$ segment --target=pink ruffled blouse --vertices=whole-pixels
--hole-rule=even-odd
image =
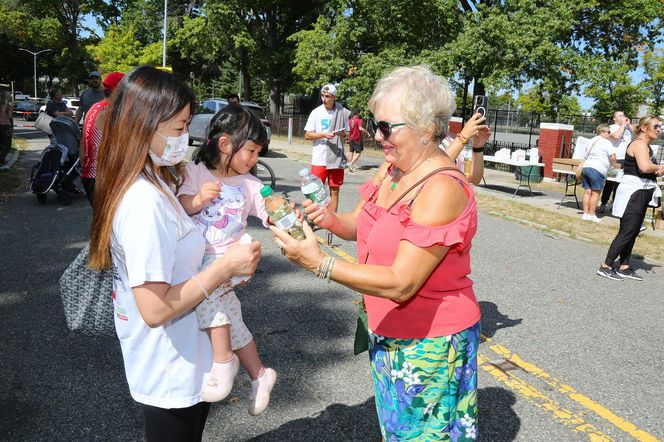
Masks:
[[[462,214],[455,220],[447,225],[433,227],[416,224],[410,217],[409,201],[398,204],[389,211],[375,204],[374,199],[378,186],[371,181],[366,182],[360,189],[361,196],[366,202],[357,219],[357,242],[359,262],[389,266],[395,259],[399,242],[405,240],[423,248],[438,245],[449,247],[449,251],[415,295],[403,303],[367,295],[363,295],[367,311],[369,328],[378,335],[395,338],[419,338],[447,336],[463,330],[475,324],[480,318],[480,309],[474,294],[472,280],[467,276],[471,273],[470,262],[471,241],[477,230],[477,210],[472,189],[468,183],[457,178],[455,173],[443,171],[438,174],[446,174],[456,179],[464,189],[468,197],[468,203]]]

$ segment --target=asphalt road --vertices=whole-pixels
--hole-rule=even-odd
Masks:
[[[664,280],[660,262],[636,262],[645,276],[644,282],[603,280],[593,274],[607,251],[595,245],[556,237],[514,223],[480,214],[480,228],[473,247],[473,277],[483,314],[482,327],[486,341],[480,346],[480,441],[664,440],[664,388],[659,380],[663,351],[661,290]],[[34,196],[24,191],[0,206],[0,336],[0,405],[0,441],[133,441],[142,439],[142,418],[127,389],[118,342],[113,338],[91,338],[71,333],[65,326],[57,280],[87,239],[91,212],[86,199],[77,197],[71,206],[59,206],[53,194],[45,206],[38,205]],[[265,229],[253,223],[249,233],[263,243],[263,258],[253,282],[239,291],[244,316],[266,364],[275,368],[279,376],[269,409],[259,418],[247,415],[249,380],[241,371],[230,398],[212,406],[205,441],[379,441],[367,355],[352,356],[355,315],[352,290],[323,282],[285,262]],[[297,172],[304,164],[275,149],[266,159],[278,174],[277,189],[296,201],[303,199],[296,184]],[[363,158],[364,170],[347,178],[341,197],[341,210],[354,206],[359,185],[367,178],[378,159]],[[25,153],[20,162],[26,170],[37,160],[39,149]],[[335,240],[335,248],[354,256],[353,244]]]

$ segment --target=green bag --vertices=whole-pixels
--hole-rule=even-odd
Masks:
[[[363,301],[355,301],[358,307],[359,312],[357,320],[357,325],[355,333],[354,344],[354,356],[364,352],[368,350],[368,343],[369,339],[368,330],[368,321],[365,306]]]

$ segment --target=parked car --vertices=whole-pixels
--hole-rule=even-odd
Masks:
[[[30,95],[24,94],[20,91],[15,91],[14,94],[14,99],[18,101],[19,100],[28,100]]]
[[[79,98],[75,97],[63,97],[62,99],[65,103],[69,109],[71,109],[74,114],[75,114],[80,104],[80,102]],[[40,107],[39,112],[45,112],[46,110],[46,104],[45,104]]]
[[[209,129],[209,124],[212,118],[219,110],[228,105],[226,99],[207,99],[199,104],[189,125],[189,133],[190,145],[194,142],[203,142],[207,137]],[[261,106],[254,102],[244,101],[240,104],[249,110],[261,120],[267,132],[267,140],[260,153],[261,157],[268,152],[271,136],[271,123],[267,118],[265,109]]]
[[[14,117],[21,117],[27,121],[35,121],[39,114],[39,104],[35,102],[26,100],[16,102],[14,108],[13,113]]]

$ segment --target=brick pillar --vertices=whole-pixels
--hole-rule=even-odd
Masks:
[[[451,118],[448,124],[448,131],[451,133],[457,134],[461,131],[462,127],[462,119],[459,117],[451,117]]]
[[[540,123],[540,134],[538,143],[539,153],[541,157],[541,162],[545,164],[544,171],[544,177],[553,178],[557,175],[552,172],[552,168],[553,158],[561,157],[561,152],[563,145],[568,148],[571,144],[572,137],[574,126],[570,125],[553,123]]]

